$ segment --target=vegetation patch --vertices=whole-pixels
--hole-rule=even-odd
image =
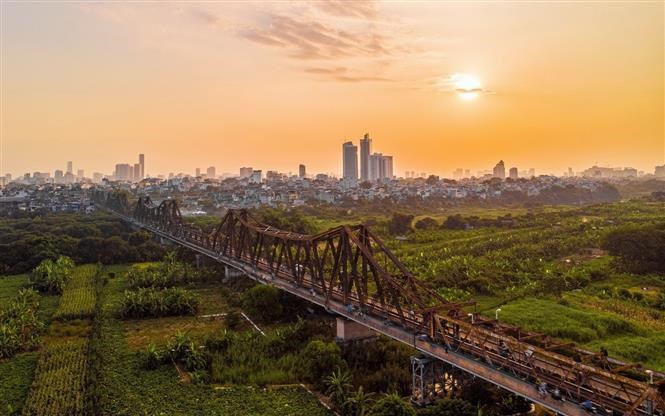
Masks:
[[[180,288],[154,289],[156,288],[141,288],[134,291],[126,291],[120,307],[120,316],[123,318],[131,318],[135,319],[139,318],[154,317],[188,315],[195,315],[198,311],[200,301],[199,297],[193,292]]]
[[[0,361],[0,392],[0,414],[5,414],[9,415],[20,414],[29,391],[38,358],[38,353],[34,352],[19,354],[9,360],[4,360]]]
[[[31,390],[22,413],[25,416],[60,415],[84,415],[84,386],[86,367],[87,340],[82,339],[68,341],[61,344],[49,345],[41,352],[37,365],[34,379]]]
[[[546,299],[527,298],[507,304],[501,307],[501,319],[529,330],[543,333],[559,338],[582,343],[586,343],[611,336],[626,335],[640,335],[640,331],[634,324],[623,318],[613,314],[591,311],[580,310]]]
[[[95,288],[95,279],[98,269],[96,265],[84,265],[76,268],[72,273],[72,277],[65,285],[59,306],[53,318],[59,320],[64,320],[86,318],[90,318],[94,315],[96,299]]]

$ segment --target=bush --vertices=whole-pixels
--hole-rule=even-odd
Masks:
[[[30,281],[34,288],[42,292],[54,294],[62,294],[66,282],[71,278],[74,266],[73,262],[69,257],[63,256],[59,256],[55,262],[49,259],[44,260],[35,268],[31,274]]]
[[[435,402],[434,404],[423,409],[418,412],[418,416],[476,416],[478,412],[475,406],[465,400],[454,398],[445,398]]]
[[[230,329],[236,329],[240,323],[242,318],[239,312],[235,310],[230,310],[227,314],[224,319],[226,326]]]
[[[388,225],[388,230],[390,234],[395,235],[402,235],[408,233],[411,229],[411,224],[413,220],[414,216],[405,214],[394,213]]]
[[[198,311],[200,301],[199,297],[195,293],[179,288],[160,289],[148,288],[142,288],[135,291],[125,291],[124,297],[121,303],[120,312],[121,318],[138,318],[189,315],[195,315]]]
[[[144,350],[139,353],[139,361],[142,367],[146,369],[151,370],[155,369],[164,362],[164,358],[168,356],[162,350],[158,349],[155,345],[151,343]]]
[[[37,293],[31,289],[22,289],[6,308],[0,310],[0,359],[10,357],[20,351],[28,350],[34,348],[38,345],[38,336],[44,325],[37,315],[38,306],[39,306]]]
[[[257,285],[244,292],[242,296],[242,305],[244,310],[252,317],[262,322],[273,322],[281,318],[283,310],[282,304],[280,302],[280,290],[272,286],[264,285]]]
[[[369,414],[371,416],[416,416],[416,413],[411,404],[404,400],[396,394],[389,394],[375,403]]]
[[[343,370],[347,368],[346,362],[342,358],[340,348],[333,342],[325,342],[318,340],[313,340],[308,343],[301,355],[300,366],[301,376],[307,381],[316,384],[322,391],[325,387],[323,378],[339,368]]]
[[[438,225],[437,221],[430,217],[426,217],[419,220],[415,223],[415,228],[425,230],[434,229],[438,227]]]

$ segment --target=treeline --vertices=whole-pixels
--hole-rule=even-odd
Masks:
[[[158,260],[164,253],[164,249],[152,238],[151,234],[144,231],[135,231],[122,221],[104,213],[97,213],[93,215],[63,214],[54,214],[20,219],[0,218],[0,274],[16,274],[28,272],[38,265],[43,259],[54,259],[62,255],[70,257],[77,263],[100,263],[107,264]]]
[[[610,232],[605,239],[603,243],[603,248],[607,250],[611,254],[617,257],[621,266],[629,271],[637,273],[661,273],[665,272],[665,223],[657,223],[659,224],[639,225],[626,225]]]

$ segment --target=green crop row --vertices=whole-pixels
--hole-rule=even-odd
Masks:
[[[47,346],[41,354],[37,364],[34,381],[22,412],[24,416],[62,415],[75,416],[84,414],[85,392],[84,382],[87,364],[86,354],[88,341],[83,339],[77,339]]]
[[[58,309],[53,318],[60,320],[91,318],[95,311],[96,296],[95,295],[95,276],[97,272],[97,265],[84,265],[78,267],[74,270],[72,278],[66,284],[62,295]]]

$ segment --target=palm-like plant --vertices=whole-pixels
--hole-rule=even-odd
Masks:
[[[325,382],[327,387],[326,394],[337,409],[341,409],[345,402],[348,393],[352,387],[350,374],[346,371],[342,371],[339,367],[332,374],[326,377]]]
[[[344,404],[343,408],[344,410],[343,414],[350,416],[363,416],[367,415],[374,401],[374,393],[370,392],[365,392],[361,385],[356,392],[352,395],[348,397]]]

